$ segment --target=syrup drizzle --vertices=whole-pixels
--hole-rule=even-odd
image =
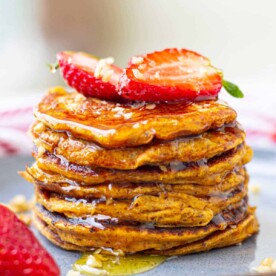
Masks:
[[[108,255],[92,253],[85,253],[74,263],[73,268],[74,270],[86,275],[131,275],[148,271],[158,266],[164,262],[168,258],[164,256],[135,254],[123,256],[115,255]],[[95,263],[93,268],[93,262],[90,266],[88,261],[91,257],[91,255]]]

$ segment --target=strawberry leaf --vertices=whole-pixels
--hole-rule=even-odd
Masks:
[[[225,90],[231,95],[234,97],[239,98],[243,98],[244,96],[243,92],[242,92],[238,86],[233,83],[230,82],[225,80],[222,80],[222,85]]]
[[[59,63],[57,62],[53,64],[48,63],[46,64],[49,68],[51,73],[55,73],[59,68]]]

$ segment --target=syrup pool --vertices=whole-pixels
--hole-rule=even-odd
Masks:
[[[73,270],[78,271],[84,275],[131,275],[140,273],[148,271],[158,266],[164,262],[168,258],[165,256],[136,254],[123,256],[109,255],[90,253],[84,253],[82,257],[75,262],[73,266]]]

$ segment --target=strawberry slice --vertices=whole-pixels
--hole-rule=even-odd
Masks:
[[[165,101],[186,100],[191,101],[209,99],[215,99],[217,96],[222,86],[222,72],[211,65],[208,59],[192,51],[181,49],[172,48],[140,56],[133,57],[121,78],[119,84],[120,94],[127,99],[145,101]]]
[[[60,275],[59,268],[53,259],[46,250],[42,247],[33,234],[22,221],[19,220],[14,213],[4,206],[0,204],[0,218],[1,216],[0,225],[0,275],[13,276],[25,275],[38,276],[56,276]]]
[[[123,71],[122,69],[112,64],[114,60],[112,58],[102,59],[98,59],[91,55],[81,52],[71,52],[67,51],[65,52],[61,52],[57,54],[58,63],[61,70],[61,74],[68,84],[70,86],[74,88],[79,92],[89,97],[96,97],[107,100],[119,100],[120,98],[116,88]]]

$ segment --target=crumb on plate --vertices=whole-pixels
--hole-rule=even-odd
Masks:
[[[261,191],[260,186],[255,184],[256,185],[249,185],[249,189],[252,193],[257,194],[259,194]]]
[[[25,224],[29,226],[30,225],[32,221],[30,212],[34,206],[35,204],[35,198],[34,196],[28,201],[24,195],[20,194],[18,194],[12,198],[8,204],[2,204],[4,205],[16,214],[18,218],[24,222]]]
[[[274,259],[270,257],[265,259],[261,262],[260,266],[253,268],[253,270],[259,273],[264,274],[262,273],[267,273],[276,272],[276,259]]]

